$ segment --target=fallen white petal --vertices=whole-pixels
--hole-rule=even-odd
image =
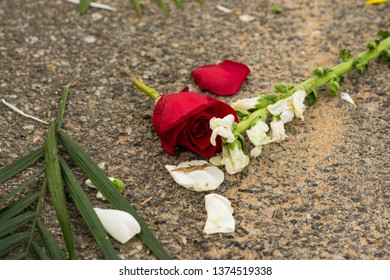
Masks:
[[[356,106],[355,102],[354,101],[350,96],[348,93],[344,92],[343,91],[340,95],[340,98],[355,106]]]
[[[32,119],[45,124],[49,124],[49,123],[33,116],[25,113],[19,109],[15,106],[9,103],[3,99],[1,100],[3,104],[11,109],[16,112],[20,114],[25,117]]]
[[[227,13],[232,13],[232,10],[225,7],[221,5],[217,5],[216,8],[221,11]]]
[[[123,211],[112,209],[106,209],[94,208],[95,211],[107,233],[115,239],[123,244],[125,243],[141,231],[141,227],[134,217],[128,213]]]
[[[177,166],[173,165],[166,165],[165,167],[169,172],[175,181],[175,182],[184,187],[191,190],[199,192],[213,190],[219,187],[224,180],[224,174],[217,166],[208,165],[208,162],[203,160],[195,160],[193,161],[185,162],[181,163]],[[175,171],[175,169],[185,169],[191,167],[195,167],[200,166],[198,170],[187,171],[183,170],[179,170]]]
[[[255,18],[255,17],[249,15],[243,14],[245,15],[240,15],[239,18],[241,21],[246,22],[250,22],[256,19]]]
[[[203,231],[207,234],[217,233],[221,233],[234,232],[235,228],[235,221],[233,215],[233,209],[229,200],[222,196],[217,194],[210,194],[205,196],[205,204],[207,212],[207,218],[205,226]]]
[[[117,9],[108,5],[98,3],[94,2],[91,2],[90,5],[91,7],[103,9],[107,10],[114,11],[114,12],[118,10]],[[80,0],[65,0],[68,2],[75,4],[79,4],[80,2]]]

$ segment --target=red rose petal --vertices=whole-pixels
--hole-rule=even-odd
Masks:
[[[221,63],[202,66],[193,70],[191,73],[195,82],[201,90],[207,90],[219,95],[231,95],[236,94],[242,84],[250,72],[250,69],[244,64],[236,62],[230,60],[226,60]]]

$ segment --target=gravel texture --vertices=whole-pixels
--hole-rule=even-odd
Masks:
[[[95,9],[80,17],[75,11],[75,6],[64,1],[18,0],[2,0],[0,6],[0,96],[26,112],[49,121],[55,118],[62,88],[65,84],[72,83],[63,129],[80,143],[110,176],[122,179],[127,186],[124,194],[149,225],[157,229],[155,235],[174,259],[390,259],[389,230],[390,181],[389,176],[389,124],[390,62],[372,62],[365,74],[351,73],[346,76],[342,89],[350,94],[357,104],[356,108],[320,89],[318,103],[306,110],[304,122],[295,120],[287,125],[288,140],[280,144],[272,144],[264,148],[260,158],[252,159],[250,165],[239,175],[226,175],[225,182],[215,192],[228,198],[232,203],[236,225],[235,233],[206,235],[202,232],[206,218],[203,193],[196,193],[177,185],[163,166],[199,158],[188,151],[177,150],[174,155],[167,155],[162,149],[151,124],[154,103],[131,85],[131,78],[137,76],[161,92],[176,92],[188,85],[192,91],[198,91],[189,74],[194,67],[230,59],[246,63],[252,71],[236,97],[217,97],[227,102],[273,91],[273,85],[280,82],[296,83],[308,77],[316,66],[332,66],[339,63],[338,50],[347,46],[354,54],[364,50],[367,42],[375,38],[379,29],[390,29],[390,3],[364,7],[364,1],[293,1],[207,0],[203,6],[194,1],[184,1],[185,11],[177,10],[169,0],[170,13],[164,14],[153,1],[142,1],[145,15],[139,19],[126,0],[99,1],[119,8],[117,13]],[[0,168],[43,144],[48,126],[20,116],[0,104]],[[102,255],[74,207],[70,205],[76,237],[76,245],[81,259],[101,259]],[[155,259],[137,237],[124,245],[115,242],[115,246],[124,259]],[[48,198],[44,216],[54,235],[61,236]],[[254,21],[242,22],[234,15],[221,12],[214,7],[218,4],[254,17]],[[30,171],[0,186],[0,198],[27,176]],[[96,205],[103,208],[110,206],[94,198],[94,190],[84,187]],[[272,3],[284,7],[284,12],[278,15],[271,13]],[[77,173],[81,181],[87,179]]]

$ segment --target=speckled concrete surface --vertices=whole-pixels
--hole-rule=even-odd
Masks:
[[[139,76],[147,83],[161,92],[176,92],[189,85],[191,90],[198,90],[189,73],[195,67],[228,59],[239,61],[248,65],[252,71],[237,96],[220,98],[227,102],[272,91],[274,84],[281,82],[296,83],[309,76],[315,66],[327,67],[339,63],[338,50],[344,46],[356,53],[364,49],[367,42],[373,39],[379,29],[390,29],[390,4],[365,7],[363,1],[262,1],[208,0],[201,6],[194,1],[185,1],[186,11],[176,10],[171,2],[171,13],[163,14],[152,1],[143,1],[145,16],[140,20],[125,0],[100,1],[120,8],[117,13],[93,9],[83,16],[77,16],[73,5],[63,1],[17,0],[2,0],[0,6],[0,96],[27,112],[47,120],[54,119],[63,84],[72,83],[63,129],[79,141],[110,176],[123,179],[127,187],[124,193],[148,224],[157,228],[155,235],[175,259],[390,259],[389,232],[389,118],[390,62],[372,62],[366,74],[352,73],[346,76],[341,90],[349,92],[358,104],[357,109],[322,90],[317,105],[306,110],[304,123],[296,119],[286,127],[289,137],[287,141],[265,147],[260,158],[251,160],[250,166],[239,175],[227,175],[224,184],[215,191],[231,200],[236,221],[236,233],[207,235],[202,232],[206,218],[203,193],[195,193],[176,185],[163,166],[197,158],[193,153],[179,150],[171,157],[162,150],[150,120],[154,103],[131,85],[131,77]],[[0,105],[0,168],[42,144],[48,127],[16,114]],[[77,248],[82,259],[98,259],[103,257],[71,205]],[[139,239],[135,238],[125,245],[114,243],[121,256],[127,259],[154,259]],[[255,16],[255,21],[245,23],[216,9],[217,4]],[[56,235],[60,235],[50,206],[45,207],[45,221]],[[8,192],[25,175],[0,186],[0,196]],[[284,7],[284,13],[276,15],[271,12],[272,3]],[[106,207],[105,203],[95,200],[93,191],[85,188],[97,206]]]

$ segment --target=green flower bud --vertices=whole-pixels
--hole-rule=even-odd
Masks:
[[[332,80],[329,83],[329,89],[330,93],[332,96],[336,96],[338,92],[340,89],[340,85],[338,81]]]
[[[349,60],[353,57],[350,51],[346,49],[342,48],[339,53],[339,57],[345,62]]]
[[[309,104],[309,105],[313,106],[311,105],[314,105],[318,98],[318,97],[317,93],[315,89],[314,89],[310,91],[307,96]]]
[[[369,42],[367,45],[367,49],[370,51],[372,51],[376,49],[377,45],[377,43],[372,41],[373,42]]]
[[[283,13],[283,8],[277,5],[273,5],[271,9],[274,14],[279,14]]]
[[[389,36],[390,38],[390,31],[386,30],[381,30],[376,33],[384,39],[388,38]]]
[[[282,84],[279,84],[275,85],[275,88],[278,92],[283,93],[287,92],[288,88],[286,85],[281,83]]]
[[[323,68],[319,67],[320,68],[315,68],[313,72],[313,73],[316,77],[320,78],[324,76],[325,72]]]
[[[121,180],[117,179],[113,179],[112,182],[117,188],[121,193],[123,191],[125,186],[123,182]]]

